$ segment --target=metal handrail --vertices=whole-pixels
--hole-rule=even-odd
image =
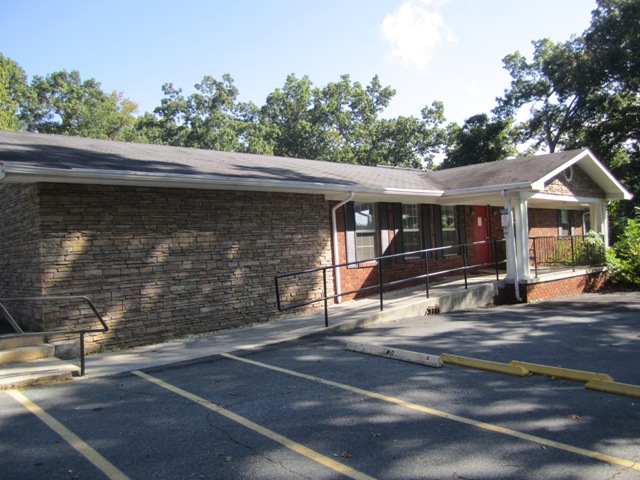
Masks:
[[[426,287],[426,298],[429,298],[430,278],[450,273],[463,271],[465,288],[468,289],[468,270],[491,266],[495,268],[496,277],[498,281],[500,264],[506,264],[506,260],[498,260],[498,243],[504,243],[505,239],[497,240],[481,241],[449,246],[432,248],[409,252],[386,255],[364,260],[360,260],[325,266],[317,267],[301,271],[275,275],[276,300],[278,311],[282,312],[303,307],[320,302],[324,302],[325,327],[329,327],[328,316],[328,301],[343,296],[378,289],[380,300],[380,312],[384,309],[383,294],[383,288],[409,282],[413,282],[424,279]],[[338,268],[375,262],[378,269],[378,280],[377,284],[332,295],[327,295],[327,271],[330,269],[334,270]],[[281,299],[279,280],[290,277],[315,273],[322,272],[323,282],[323,293],[322,297],[283,307]],[[424,257],[424,274],[383,282],[383,263],[388,260],[401,257],[419,257]],[[446,270],[429,273],[429,254],[442,251],[462,249],[463,266]],[[467,264],[469,246],[476,246],[482,244],[494,244],[494,261],[492,262],[471,265]]]
[[[593,258],[589,257],[589,261],[585,263],[583,256],[578,254],[585,252],[584,248],[586,235],[567,235],[563,236],[546,236],[530,237],[530,254],[533,265],[535,278],[541,269],[545,268],[572,268],[575,272],[576,266],[590,266],[594,265]],[[598,258],[595,264],[600,264],[604,262],[604,254],[602,258]]]
[[[80,375],[85,376],[85,351],[84,338],[87,333],[106,333],[109,329],[105,321],[89,298],[85,296],[43,296],[41,297],[18,297],[0,298],[0,309],[17,333],[21,335],[30,336],[43,335],[47,336],[52,335],[65,335],[78,334],[80,339]],[[60,300],[82,300],[89,306],[101,324],[101,328],[66,330],[45,331],[39,332],[24,332],[19,326],[13,317],[6,308],[3,302],[15,302],[19,301],[23,302],[38,301],[58,301]]]

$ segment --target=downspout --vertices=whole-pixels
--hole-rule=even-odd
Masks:
[[[339,263],[339,252],[337,227],[336,212],[338,209],[347,203],[353,200],[355,196],[355,192],[350,192],[349,198],[337,204],[331,210],[332,232],[333,254],[333,259],[334,265]],[[337,302],[341,304],[341,279],[340,268],[336,268],[334,275],[337,298]]]
[[[518,303],[522,303],[522,299],[520,295],[518,272],[518,266],[516,244],[514,223],[513,212],[511,206],[511,202],[507,201],[506,192],[507,191],[503,190],[501,192],[502,197],[505,199],[505,203],[509,211],[509,234],[510,240],[512,244],[513,258],[514,268],[514,283],[515,297]]]

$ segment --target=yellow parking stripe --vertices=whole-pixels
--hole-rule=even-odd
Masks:
[[[236,356],[231,354],[223,353],[224,357],[305,379],[363,395],[439,417],[444,418],[490,431],[533,442],[569,452],[640,471],[640,464],[633,461],[577,447],[510,429],[460,416],[374,392],[370,391],[291,370]]]
[[[350,478],[358,480],[373,480],[373,478],[365,474],[332,459],[321,454],[264,427],[249,420],[223,407],[173,385],[140,371],[133,371],[132,373],[168,390],[203,406],[264,436],[282,445],[287,448]]]
[[[7,391],[6,393],[12,397],[18,402],[35,415],[68,443],[110,479],[115,480],[128,480],[128,477],[80,438],[36,404],[19,391]]]

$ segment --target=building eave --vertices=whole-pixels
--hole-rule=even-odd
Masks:
[[[441,196],[443,192],[439,191],[395,188],[376,188],[358,185],[286,180],[243,178],[231,178],[219,175],[203,174],[154,173],[142,172],[87,169],[61,169],[23,165],[1,165],[0,170],[0,183],[55,183],[109,185],[166,188],[181,188],[215,190],[231,190],[280,193],[296,193],[325,195],[327,199],[341,198],[346,193],[355,192],[360,200],[375,199],[389,201],[389,198],[410,198],[431,199]]]

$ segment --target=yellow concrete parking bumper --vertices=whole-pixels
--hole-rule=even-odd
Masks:
[[[594,379],[589,381],[585,385],[586,388],[599,391],[640,398],[640,386],[610,381],[606,381]]]
[[[510,362],[511,365],[523,367],[531,373],[541,375],[552,377],[568,379],[578,381],[587,382],[591,380],[613,381],[613,378],[606,374],[592,372],[544,365],[514,360],[515,361]]]
[[[452,364],[472,368],[523,377],[529,375],[529,371],[525,367],[508,364],[484,360],[467,357],[451,354],[443,353],[440,357],[444,363]]]

